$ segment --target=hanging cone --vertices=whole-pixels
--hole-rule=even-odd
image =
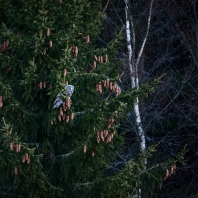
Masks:
[[[14,143],[10,142],[10,149],[12,152],[13,148],[13,144]]]
[[[50,34],[50,29],[48,27],[46,32],[47,36],[51,35]]]
[[[103,63],[103,58],[104,57],[100,56],[100,63]]]
[[[105,131],[104,129],[104,137],[107,137],[108,133],[108,132],[107,128]]]
[[[61,121],[61,114],[58,115],[58,120]]]
[[[25,153],[25,160],[27,161],[29,157],[28,153]]]
[[[42,82],[39,83],[39,88],[42,89]]]
[[[75,50],[74,52],[76,57],[77,57],[78,53],[78,47],[76,45]]]
[[[72,45],[72,49],[71,47],[73,53],[75,53],[75,50],[76,46],[74,45]]]
[[[108,137],[108,142],[111,142],[112,138],[110,134]]]
[[[112,92],[113,89],[113,87],[112,83],[109,83],[109,88]]]
[[[92,152],[92,156],[93,158],[95,154],[93,150]]]
[[[62,0],[59,0],[60,3],[62,3]]]
[[[35,47],[38,47],[38,42],[36,42],[35,45]]]
[[[27,162],[28,165],[30,162],[30,157],[29,155]]]
[[[106,53],[104,56],[104,61],[107,62],[108,62],[108,55]]]
[[[18,150],[20,153],[21,148],[21,144],[18,144]]]
[[[119,89],[118,85],[115,89],[115,91],[118,95],[119,91]]]
[[[90,36],[88,35],[84,38],[85,40],[85,42],[86,44],[90,42]]]
[[[100,138],[97,138],[97,143],[100,143]]]
[[[63,75],[66,76],[67,74],[67,70],[65,68],[63,71]]]
[[[104,80],[104,87],[107,87],[107,80]]]
[[[46,55],[46,49],[43,50],[43,55]]]
[[[86,145],[84,145],[83,152],[86,153],[87,149]]]
[[[69,99],[66,100],[66,105],[68,108],[69,110],[70,108],[72,103],[73,102]]]
[[[95,62],[96,61],[98,60],[96,55],[94,55]]]
[[[166,175],[165,175],[167,179],[169,176],[169,170],[166,170]]]
[[[46,82],[44,80],[43,84],[43,88],[46,88]]]
[[[118,111],[115,111],[115,117],[118,117]]]
[[[14,171],[15,175],[19,174],[18,173],[18,168],[16,167],[15,166]]]
[[[117,85],[114,84],[112,87],[112,91],[115,92],[116,90]]]
[[[53,120],[50,121],[51,125],[53,125]]]
[[[15,146],[16,152],[17,154],[19,152],[19,148],[17,143]]]
[[[104,141],[103,131],[101,131],[100,134],[100,138]]]
[[[97,131],[97,138],[100,138],[100,133],[101,132]]]
[[[106,141],[107,144],[109,141],[109,136],[107,136]]]
[[[99,91],[99,84],[96,84],[96,91]]]
[[[7,40],[6,43],[6,49],[9,45],[9,40]]]
[[[26,159],[25,160],[25,155],[23,155],[22,158],[22,163],[24,163]]]
[[[170,175],[173,174],[174,174],[174,172],[173,165],[170,170]]]
[[[63,109],[64,108],[60,107],[60,115],[63,116]]]
[[[52,41],[51,39],[49,43],[50,47],[52,47]]]
[[[69,116],[66,116],[66,123],[70,122],[69,121]]]
[[[102,83],[100,81],[98,84],[98,90],[101,94],[102,92]]]
[[[113,116],[111,116],[109,120],[109,124],[113,124],[113,123],[115,120]]]
[[[51,83],[49,87],[52,88],[52,84]]]
[[[65,100],[63,103],[63,108],[65,112],[67,109],[67,105]]]
[[[70,116],[71,120],[75,119],[74,118],[74,113],[71,113]]]
[[[94,70],[96,67],[96,62],[95,60],[92,64]]]

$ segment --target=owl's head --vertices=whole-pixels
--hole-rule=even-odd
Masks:
[[[74,89],[74,86],[72,85],[67,85],[66,87],[65,85],[65,90],[73,93]]]

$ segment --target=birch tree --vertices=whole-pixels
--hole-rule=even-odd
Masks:
[[[136,33],[134,27],[133,20],[132,16],[130,12],[130,2],[129,0],[125,0],[126,8],[125,6],[126,22],[126,36],[127,40],[128,58],[128,64],[130,71],[131,84],[131,88],[134,89],[136,86],[137,90],[139,87],[139,83],[138,68],[145,46],[148,37],[150,26],[151,17],[152,11],[152,7],[154,0],[151,1],[149,10],[149,14],[147,24],[147,28],[145,36],[138,54],[137,58],[135,57],[136,37]],[[133,107],[134,107],[134,111],[136,119],[137,131],[137,132],[139,139],[139,147],[141,152],[145,152],[146,150],[146,146],[145,133],[142,124],[140,112],[139,102],[139,98],[137,97],[136,96],[136,100]],[[145,158],[144,162],[145,168],[146,169],[147,160]]]
[[[130,72],[131,83],[131,87],[133,90],[136,86],[137,90],[139,87],[139,83],[138,68],[141,57],[148,37],[150,26],[151,17],[152,11],[152,7],[154,0],[151,0],[149,11],[149,14],[147,24],[147,28],[145,36],[139,51],[137,57],[135,57],[136,37],[136,33],[134,27],[133,20],[132,16],[130,12],[130,0],[125,0],[125,4],[126,24],[126,29],[125,27],[126,33],[127,44],[128,54],[128,64]],[[144,153],[146,150],[146,142],[145,133],[142,124],[140,112],[139,102],[139,98],[137,97],[136,96],[135,102],[133,106],[134,111],[138,137],[139,143],[139,147],[140,151]],[[144,157],[144,169],[146,169],[147,161],[146,157],[145,159]],[[142,191],[141,193],[141,189],[139,189],[139,197],[141,197]]]

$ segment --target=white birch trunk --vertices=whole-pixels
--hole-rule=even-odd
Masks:
[[[132,41],[130,24],[129,3],[130,3],[129,0],[125,0],[126,5],[125,9],[126,17],[126,36],[127,40],[128,56],[128,62],[130,71],[131,81],[131,87],[132,89],[136,87],[138,88],[139,87],[139,83],[137,69],[137,63],[139,63],[138,59],[135,64],[135,60],[132,59],[133,52],[134,54],[132,47]],[[134,106],[134,111],[136,118],[137,132],[138,132],[140,147],[140,151],[144,152],[146,149],[145,136],[144,131],[142,127],[141,117],[140,116],[139,103],[139,99],[137,96]],[[146,164],[145,165],[146,167]]]
[[[154,0],[151,0],[150,8],[149,13],[147,25],[147,29],[146,34],[142,43],[142,45],[138,54],[137,60],[135,62],[135,51],[133,51],[135,47],[135,34],[134,29],[131,30],[130,23],[132,27],[133,28],[133,22],[131,17],[130,16],[130,10],[129,12],[130,4],[130,0],[125,0],[126,8],[125,6],[126,22],[126,36],[127,40],[128,58],[128,63],[130,71],[131,83],[131,87],[132,89],[136,87],[139,88],[139,87],[138,66],[145,46],[149,31],[150,27],[151,14],[152,6]],[[137,131],[139,142],[140,151],[144,153],[146,150],[146,145],[145,134],[142,125],[139,107],[139,99],[137,96],[135,102],[133,109],[134,108],[135,117],[136,121]],[[146,157],[145,159],[144,157],[144,169],[146,169],[147,161]],[[141,198],[142,194],[141,189],[139,189],[139,193],[138,197]]]

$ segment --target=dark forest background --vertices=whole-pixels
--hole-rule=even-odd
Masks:
[[[140,107],[141,111],[142,124],[146,134],[147,146],[159,143],[155,157],[148,161],[148,166],[165,160],[169,157],[175,157],[179,150],[186,144],[188,151],[185,157],[185,165],[177,164],[177,173],[164,181],[161,189],[156,190],[158,197],[195,197],[197,193],[198,185],[197,181],[198,177],[198,99],[198,7],[198,1],[194,0],[168,0],[166,1],[156,0],[153,4],[150,32],[148,38],[143,54],[139,70],[139,75],[140,85],[150,81],[164,74],[166,74],[161,83],[156,88],[155,93],[143,99]],[[108,42],[125,24],[125,16],[124,12],[125,6],[125,2],[120,0],[110,0],[106,12],[106,18],[104,22],[106,26],[105,30],[101,36],[101,42]],[[136,33],[137,51],[145,35],[150,1],[140,0],[132,0],[130,9],[134,24],[134,28]],[[121,126],[127,130],[125,151],[122,152],[125,159],[133,158],[138,149],[135,124],[135,118],[129,112],[128,121]],[[125,73],[122,83],[122,89],[130,88],[130,79],[128,75],[128,67],[126,59],[127,55],[126,40],[126,36],[124,33],[123,46],[119,49],[118,56],[122,62],[122,67]]]

